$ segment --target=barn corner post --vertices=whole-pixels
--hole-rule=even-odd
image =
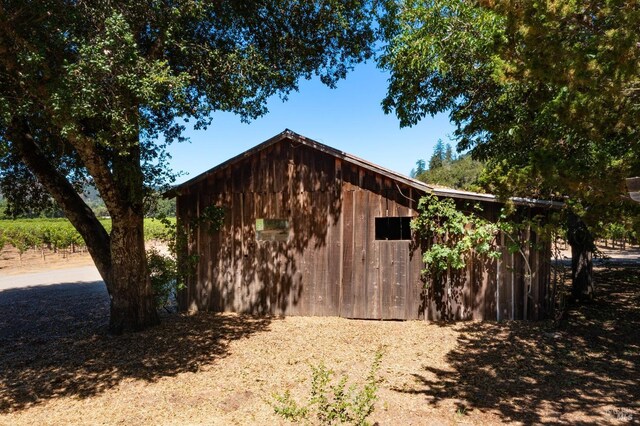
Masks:
[[[496,321],[502,321],[502,310],[503,308],[500,303],[501,296],[500,289],[503,284],[502,275],[503,271],[502,270],[504,266],[503,264],[504,236],[502,231],[498,231],[498,235],[499,241],[497,249],[500,253],[500,257],[496,261]]]

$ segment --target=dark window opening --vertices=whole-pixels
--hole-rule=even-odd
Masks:
[[[411,232],[410,225],[411,217],[375,217],[375,240],[411,240]]]

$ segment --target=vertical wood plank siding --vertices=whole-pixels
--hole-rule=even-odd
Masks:
[[[224,227],[213,235],[201,228],[194,232],[188,245],[190,254],[200,256],[195,272],[188,280],[188,286],[179,296],[179,306],[186,310],[231,311],[258,314],[335,316],[372,319],[523,319],[526,305],[527,318],[538,319],[544,316],[549,275],[550,246],[542,242],[542,251],[528,250],[527,255],[533,272],[530,291],[525,291],[526,269],[521,257],[507,251],[505,236],[499,236],[503,246],[500,259],[492,261],[476,256],[468,260],[466,269],[452,272],[426,287],[422,279],[422,245],[411,241],[375,241],[375,216],[416,216],[417,201],[423,193],[413,187],[305,145],[284,140],[215,172],[190,186],[178,196],[178,222],[186,224],[209,204],[217,204],[225,209]],[[287,241],[261,241],[256,239],[255,221],[259,218],[288,220],[289,234]],[[499,203],[473,202],[482,204],[484,216],[494,221],[499,213]],[[532,241],[541,242],[532,234]]]

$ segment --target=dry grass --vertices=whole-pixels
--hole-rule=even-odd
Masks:
[[[335,318],[294,317],[282,319],[210,314],[166,316],[161,326],[136,334],[114,338],[105,334],[109,301],[101,284],[78,284],[0,291],[0,424],[284,424],[269,405],[273,394],[289,389],[300,402],[309,394],[310,366],[323,362],[331,369],[362,382],[379,347],[384,349],[379,397],[372,419],[380,424],[494,424],[498,423],[623,424],[640,419],[640,374],[640,269],[629,267],[598,270],[601,292],[597,303],[574,309],[561,329],[553,329],[546,323],[504,322],[471,322],[452,324],[358,321]]]

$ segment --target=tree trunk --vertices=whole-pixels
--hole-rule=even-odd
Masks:
[[[572,298],[576,301],[592,300],[594,296],[593,266],[592,259],[592,254],[595,248],[594,240],[586,225],[579,217],[570,212],[568,222],[568,238],[572,253]]]
[[[7,135],[15,146],[22,160],[39,181],[45,187],[65,213],[66,218],[70,221],[82,237],[93,260],[98,270],[108,287],[110,281],[111,269],[110,238],[103,226],[91,210],[69,182],[49,160],[33,137],[25,121],[15,120],[7,131]]]
[[[143,215],[133,213],[123,218],[117,217],[112,219],[111,246],[112,268],[112,279],[110,285],[111,290],[110,295],[111,301],[109,329],[111,333],[120,334],[125,331],[138,331],[159,322],[147,266],[143,229]]]
[[[44,154],[25,122],[15,122],[7,133],[16,147],[24,162],[51,194],[63,210],[66,216],[81,235],[106,285],[111,301],[110,331],[115,334],[143,329],[159,322],[147,265],[144,238],[143,175],[140,163],[140,150],[136,141],[127,152],[118,152],[109,163],[94,144],[75,141],[74,145],[80,157],[94,179],[96,185],[108,208],[112,218],[112,230],[110,236],[66,178]]]
[[[109,190],[117,194],[117,200],[112,200],[107,206],[112,216],[111,249],[112,269],[110,331],[116,335],[126,331],[138,331],[159,322],[147,264],[144,237],[144,178],[140,163],[140,148],[137,140],[131,142],[126,150],[122,150],[113,156],[111,164],[111,176],[107,181],[114,183],[104,190]]]

